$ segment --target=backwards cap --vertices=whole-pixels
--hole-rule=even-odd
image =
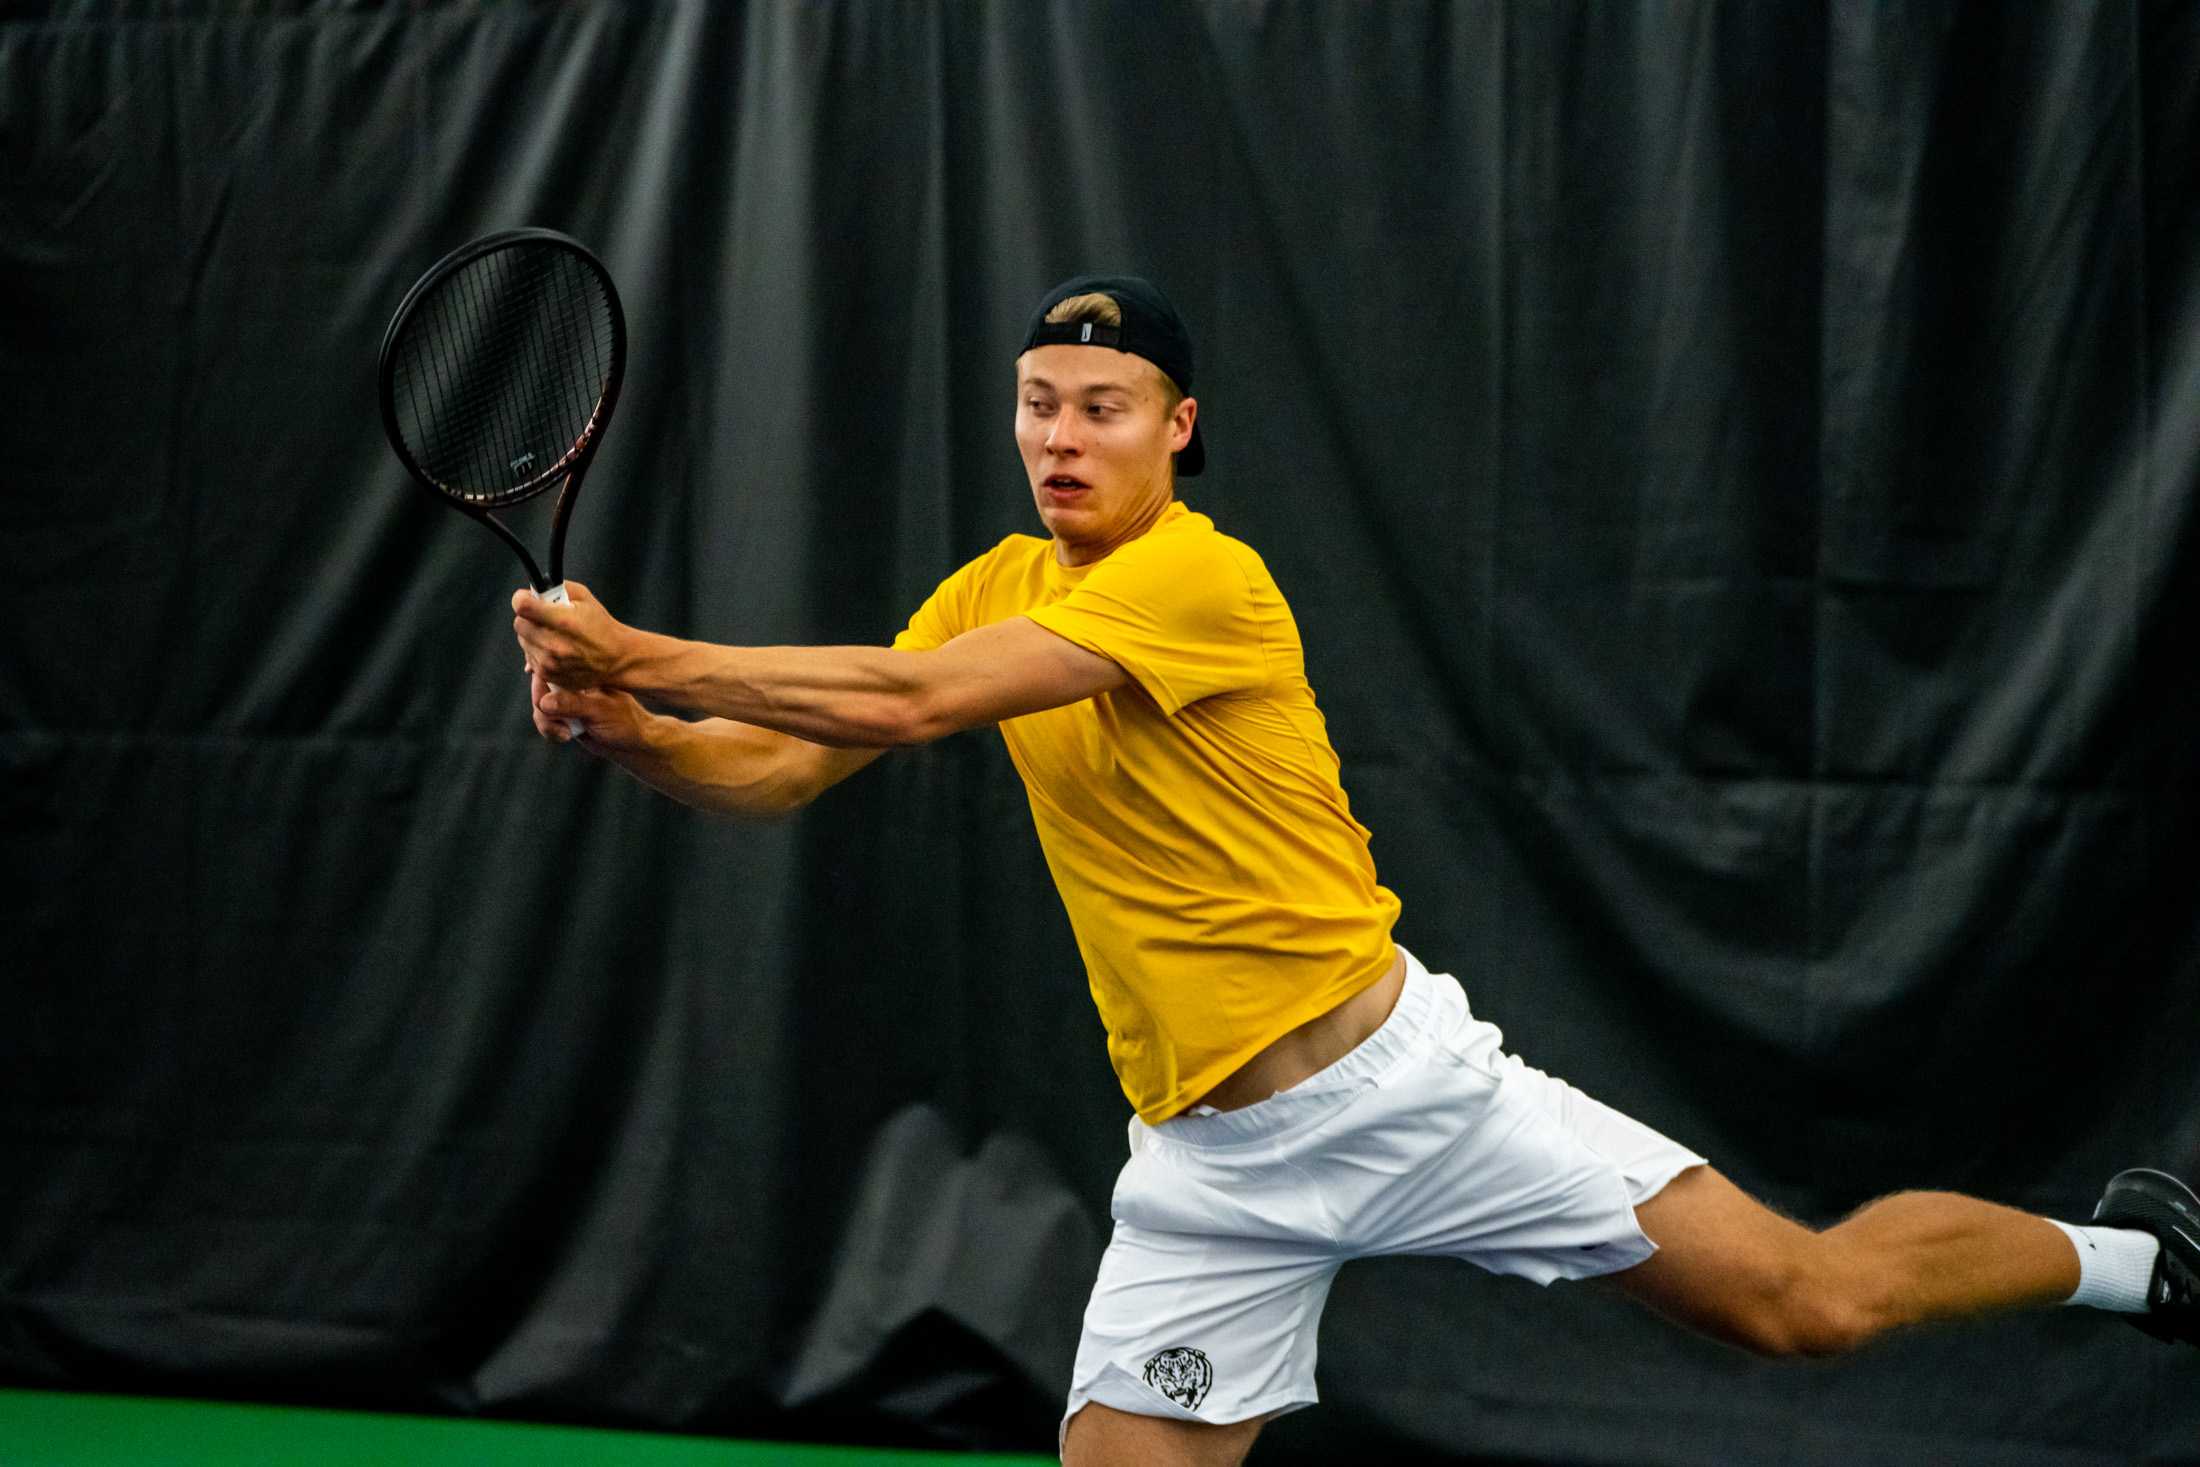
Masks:
[[[1188,397],[1193,387],[1193,354],[1190,336],[1177,312],[1158,287],[1140,277],[1123,275],[1082,275],[1064,281],[1050,290],[1037,306],[1019,355],[1041,345],[1062,344],[1104,346],[1142,357],[1160,369]],[[1122,318],[1120,327],[1091,322],[1048,323],[1046,314],[1066,298],[1091,293],[1105,294],[1118,305]],[[1204,467],[1205,453],[1199,425],[1195,419],[1192,436],[1177,457],[1176,470],[1179,477],[1197,476]]]

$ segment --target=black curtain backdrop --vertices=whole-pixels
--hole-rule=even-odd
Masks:
[[[884,642],[944,573],[1034,519],[1010,439],[1010,362],[1030,300],[1075,269],[1132,268],[1164,282],[1197,333],[1211,468],[1186,497],[1263,553],[1294,605],[1352,795],[1414,947],[1536,1062],[1682,1138],[1781,1208],[1820,1223],[1895,1187],[1953,1187],[2077,1219],[2121,1165],[2200,1166],[2192,570],[2200,470],[2200,8],[2190,4],[1304,3],[14,4],[0,21],[0,901],[0,1380],[778,1435],[1050,1448],[1127,1115],[1012,771],[991,733],[896,755],[784,825],[715,824],[531,734],[505,600],[519,575],[507,551],[408,484],[381,441],[372,364],[386,316],[415,274],[466,237],[525,222],[567,229],[601,251],[624,289],[635,349],[623,404],[577,514],[570,566],[629,621],[717,641]],[[1273,1427],[1260,1459],[1669,1464],[2158,1464],[2200,1461],[2200,1358],[2081,1310],[1921,1331],[1837,1364],[1769,1365],[1676,1332],[1593,1287],[1536,1288],[1412,1260],[1347,1268],[1326,1317],[1322,1407]]]

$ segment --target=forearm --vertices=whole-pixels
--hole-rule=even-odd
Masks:
[[[732,647],[637,632],[615,681],[652,701],[833,747],[884,748],[927,741],[950,730],[935,726],[915,655],[878,647]]]
[[[905,652],[883,647],[741,647],[692,642],[619,625],[576,583],[567,583],[575,603],[560,607],[523,594],[514,595],[515,628],[532,668],[547,685],[582,691],[597,690],[788,736],[821,752],[827,784],[886,748],[927,742],[958,730],[987,725],[1070,704],[1123,687],[1131,680],[1126,668],[1019,615],[967,630],[936,647]],[[556,713],[554,695],[538,711]]]
[[[818,748],[768,729],[722,719],[693,723],[660,714],[647,720],[642,741],[636,746],[599,749],[600,754],[649,787],[694,808],[746,821],[779,818],[808,803],[823,788]]]

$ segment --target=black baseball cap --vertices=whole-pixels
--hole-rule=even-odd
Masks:
[[[1141,277],[1125,275],[1078,275],[1053,287],[1036,307],[1019,356],[1039,345],[1074,344],[1108,347],[1142,357],[1165,373],[1184,395],[1193,394],[1193,354],[1190,336],[1179,314],[1158,287]],[[1103,294],[1115,301],[1122,315],[1120,327],[1092,322],[1047,323],[1046,314],[1066,298],[1091,293]],[[1178,477],[1196,476],[1204,469],[1204,446],[1197,420],[1186,447],[1175,457]]]

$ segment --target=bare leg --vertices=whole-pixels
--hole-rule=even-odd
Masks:
[[[1911,1192],[1882,1198],[1820,1233],[1764,1208],[1710,1167],[1685,1172],[1636,1212],[1640,1225],[1661,1250],[1651,1259],[1612,1277],[1624,1291],[1669,1318],[1762,1354],[1837,1354],[1903,1325],[2062,1302],[2078,1287],[2076,1250],[2059,1228],[2031,1214],[1958,1194]]]
[[[1236,1467],[1245,1458],[1262,1424],[1261,1419],[1225,1425],[1209,1425],[1133,1414],[1089,1402],[1069,1421],[1063,1452],[1064,1467]]]

